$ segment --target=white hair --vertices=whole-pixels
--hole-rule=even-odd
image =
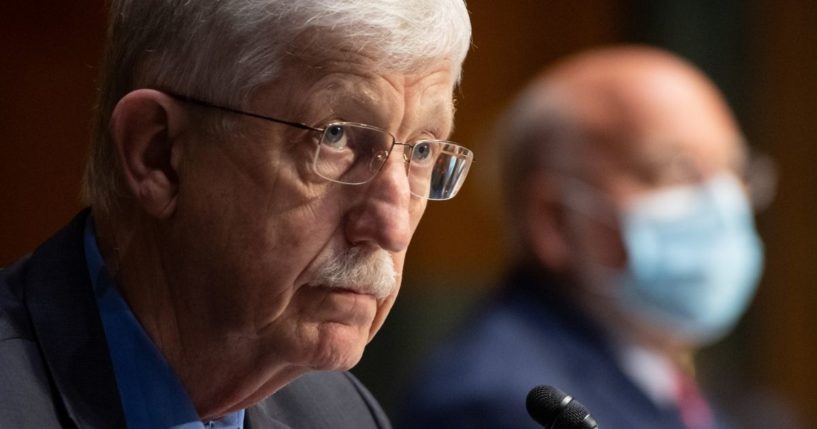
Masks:
[[[458,82],[465,56],[470,45],[471,27],[464,0],[112,0],[106,54],[103,66],[93,141],[85,174],[83,194],[86,202],[104,211],[108,210],[116,198],[118,183],[107,127],[113,107],[126,93],[139,88],[165,89],[235,107],[244,106],[255,91],[278,76],[286,63],[299,48],[295,42],[307,39],[314,46],[335,49],[339,45],[371,56],[377,69],[408,73],[420,70],[425,64],[435,61],[448,61]]]

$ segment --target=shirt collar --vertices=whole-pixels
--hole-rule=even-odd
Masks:
[[[677,369],[673,362],[661,355],[640,345],[624,342],[617,342],[614,349],[623,371],[655,403],[660,406],[670,406],[676,403],[676,377]]]
[[[198,429],[205,428],[183,386],[167,362],[148,336],[117,289],[109,275],[98,247],[92,217],[88,216],[84,232],[84,249],[89,273],[95,293],[128,428],[133,429],[145,428]],[[242,429],[245,411],[240,410],[213,421],[207,422],[206,429]]]

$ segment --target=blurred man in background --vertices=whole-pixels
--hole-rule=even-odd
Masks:
[[[762,268],[762,244],[756,233],[746,177],[748,154],[742,133],[721,94],[701,72],[673,54],[646,47],[626,46],[594,50],[570,57],[545,72],[522,93],[500,123],[494,140],[501,158],[502,188],[514,241],[515,262],[496,299],[488,303],[459,335],[437,352],[417,382],[403,413],[404,428],[540,427],[525,412],[525,396],[537,384],[555,385],[584,403],[603,429],[713,429],[719,427],[718,416],[697,389],[690,354],[727,334],[752,300]]]
[[[453,129],[454,91],[470,41],[470,20],[463,0],[382,1],[362,0],[115,0],[110,3],[109,37],[99,97],[95,136],[85,177],[86,210],[33,253],[0,272],[0,427],[7,428],[345,428],[389,428],[389,423],[376,401],[347,370],[356,364],[388,314],[398,293],[405,254],[428,201],[451,199],[463,183],[472,159],[472,151],[446,140]]]

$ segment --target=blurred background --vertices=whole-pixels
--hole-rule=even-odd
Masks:
[[[793,427],[781,420],[761,425],[765,416],[756,416],[753,410],[768,408],[802,422],[817,421],[817,372],[813,365],[817,351],[817,223],[817,145],[813,140],[817,133],[817,2],[806,0],[586,0],[518,1],[468,0],[475,35],[458,96],[457,130],[452,139],[476,150],[476,162],[461,194],[451,202],[430,204],[409,252],[401,296],[388,320],[355,371],[390,411],[399,400],[401,388],[424,355],[456,326],[501,273],[504,258],[501,220],[496,195],[513,190],[498,189],[492,177],[493,161],[483,140],[495,117],[525,83],[553,60],[580,49],[620,42],[646,43],[667,48],[688,58],[709,74],[726,94],[752,146],[775,159],[779,175],[778,192],[771,206],[757,217],[767,251],[766,272],[756,300],[734,334],[703,352],[698,360],[705,385],[745,427]],[[105,5],[102,0],[0,2],[0,267],[33,250],[80,209],[78,190],[90,128],[97,67],[104,37]]]

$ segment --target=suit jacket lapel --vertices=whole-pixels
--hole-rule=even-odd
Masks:
[[[35,251],[28,264],[26,302],[31,314],[32,324],[54,384],[61,397],[67,411],[78,427],[87,428],[102,428],[125,427],[125,422],[108,348],[87,269],[82,240],[85,222],[90,210],[86,210],[79,215],[65,228]]]
[[[246,412],[244,422],[244,429],[291,429],[291,427],[279,421],[271,416],[269,410],[265,407],[265,402],[260,403],[247,409]]]

